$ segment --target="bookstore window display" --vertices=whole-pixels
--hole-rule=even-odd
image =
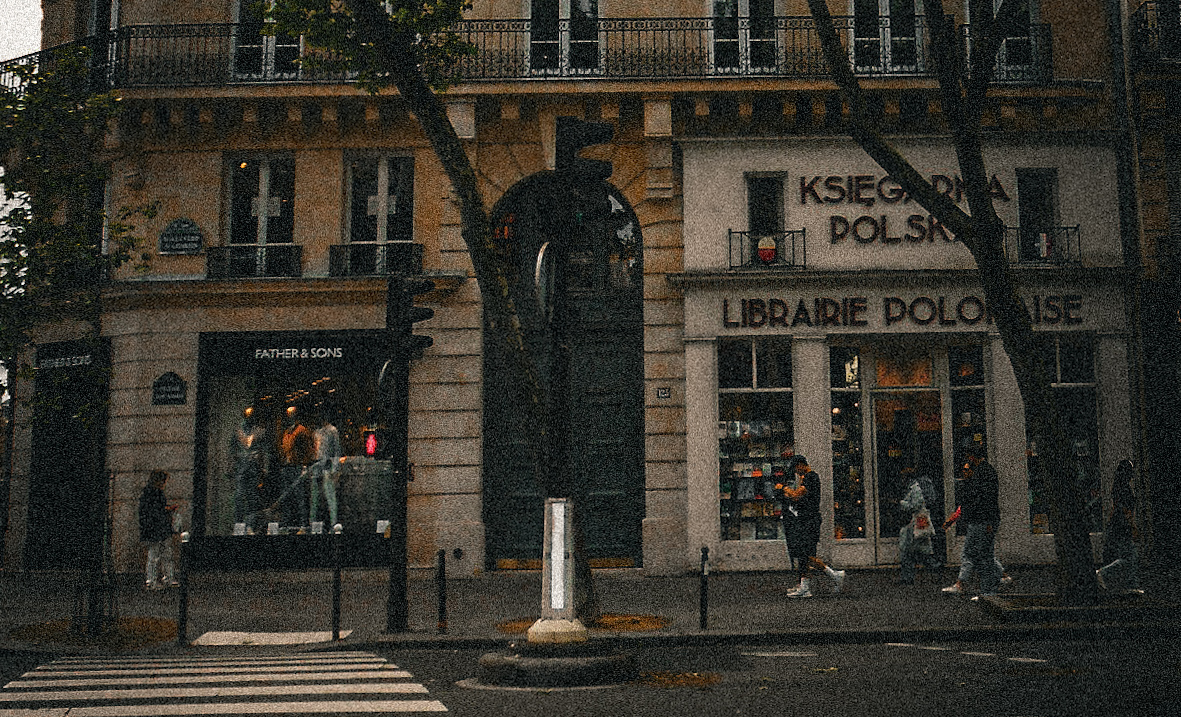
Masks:
[[[795,453],[792,386],[791,341],[789,337],[724,339],[718,345],[718,396],[719,492],[721,536],[723,540],[782,540],[780,515],[782,508],[775,485],[792,481],[791,460]]]
[[[863,480],[863,437],[861,400],[860,356],[857,348],[835,346],[830,348],[830,375],[832,432],[834,523],[834,536],[836,540],[865,538],[865,486]]]

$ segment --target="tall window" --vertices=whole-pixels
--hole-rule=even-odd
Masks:
[[[865,538],[865,486],[863,478],[863,457],[860,358],[857,348],[833,346],[830,350],[830,375],[832,430],[834,523],[834,537],[839,540]]]
[[[1102,522],[1102,504],[1098,466],[1100,461],[1098,434],[1098,407],[1094,344],[1088,336],[1037,336],[1038,346],[1053,362],[1053,395],[1066,434],[1071,442],[1072,469],[1079,489],[1085,491],[1086,508],[1085,517],[1091,530],[1100,530]],[[1032,533],[1049,533],[1047,474],[1049,468],[1042,457],[1038,437],[1027,435],[1029,487],[1030,527]]]
[[[920,59],[917,16],[921,10],[921,4],[915,0],[853,0],[854,40],[853,51],[855,68],[860,72],[891,71],[917,71]]]
[[[292,243],[294,231],[294,159],[289,155],[239,157],[233,162],[231,174],[231,213],[230,244],[257,244]]]
[[[1054,246],[1060,234],[1058,230],[1058,181],[1057,170],[1052,168],[1016,169],[1017,181],[1019,232],[1019,256],[1022,261],[1040,261],[1052,259],[1065,248]]]
[[[598,0],[568,0],[568,16],[563,17],[563,7],[566,3],[559,0],[531,0],[531,66],[535,71],[562,72],[564,55],[571,71],[586,71],[599,68],[598,17]]]
[[[238,9],[238,20],[234,33],[234,72],[237,77],[247,79],[296,78],[299,73],[299,60],[301,52],[301,38],[280,33],[271,34],[264,32],[267,22],[265,16],[269,4],[253,0],[240,2]]]
[[[718,426],[719,454],[719,485],[721,536],[722,540],[764,540],[782,538],[779,517],[782,507],[776,496],[775,484],[784,484],[795,480],[788,463],[795,453],[792,399],[791,340],[788,336],[758,339],[744,338],[722,339],[718,346],[719,421]]]
[[[413,240],[413,158],[381,155],[359,157],[352,160],[349,165],[350,215],[349,238],[352,243],[368,242],[383,243]]]

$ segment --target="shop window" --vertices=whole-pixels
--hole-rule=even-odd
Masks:
[[[1039,346],[1053,362],[1053,378],[1052,389],[1065,434],[1071,442],[1070,449],[1077,484],[1085,493],[1085,519],[1092,531],[1100,531],[1102,520],[1102,499],[1098,467],[1100,463],[1098,432],[1098,387],[1096,382],[1094,344],[1090,338],[1077,336],[1040,336],[1038,340]],[[1030,531],[1036,534],[1049,533],[1047,467],[1039,449],[1038,438],[1027,434],[1027,462],[1029,481]]]
[[[949,377],[952,412],[953,458],[956,505],[960,505],[963,497],[964,472],[968,451],[978,451],[980,455],[987,456],[987,431],[985,390],[984,352],[982,346],[951,346],[949,350]],[[966,535],[966,527],[957,522],[957,534]],[[938,506],[941,514],[943,506]]]
[[[384,356],[383,336],[365,332],[324,332],[315,334],[243,335],[222,334],[202,337],[202,365],[205,401],[201,422],[206,434],[204,536],[220,536],[321,534],[340,522],[345,533],[372,535],[382,530],[382,521],[389,519],[390,476],[387,462],[374,460],[370,448],[385,427],[375,422],[376,379]]]
[[[864,538],[866,520],[862,428],[860,358],[856,348],[834,346],[830,350],[830,377],[832,425],[834,536],[837,540]]]
[[[782,538],[779,516],[782,509],[775,486],[794,479],[788,463],[795,453],[791,383],[791,341],[789,337],[722,339],[718,347],[719,385],[719,496],[722,540],[769,540]]]
[[[907,387],[932,386],[934,382],[933,369],[933,361],[929,355],[910,356],[900,353],[896,354],[879,356],[876,361],[876,384],[878,388],[891,387]]]

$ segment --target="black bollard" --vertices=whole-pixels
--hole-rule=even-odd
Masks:
[[[706,630],[708,626],[708,582],[709,570],[708,563],[709,547],[701,547],[701,570],[700,574],[699,607],[699,626],[702,631]]]
[[[332,638],[334,642],[340,640],[341,611],[342,554],[341,545],[341,527],[338,523],[334,528],[331,536],[333,557],[333,597],[332,620]]]
[[[436,574],[437,596],[438,603],[437,608],[437,634],[447,634],[447,603],[446,566],[446,551],[440,548],[437,553],[437,565]]]
[[[187,531],[181,534],[179,562],[179,586],[177,632],[177,643],[179,647],[188,647],[187,636],[188,610],[189,596],[188,590],[189,580],[189,545],[190,535]]]

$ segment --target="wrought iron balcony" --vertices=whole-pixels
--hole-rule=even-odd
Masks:
[[[811,16],[753,18],[601,18],[589,29],[572,27],[569,21],[537,23],[527,19],[464,20],[455,29],[474,49],[473,55],[457,60],[458,77],[468,81],[553,78],[700,78],[740,76],[815,79],[830,75]],[[257,29],[233,24],[124,25],[111,33],[107,51],[97,51],[109,84],[116,87],[210,86],[243,83],[348,82],[351,77],[312,68],[298,62],[309,53],[299,38],[259,35]],[[859,76],[923,76],[932,74],[930,30],[926,16],[916,15],[904,27],[887,16],[868,23],[850,16],[834,16],[835,27]],[[11,82],[15,66],[38,62],[37,53],[0,64],[0,83]]]
[[[1082,255],[1079,225],[1071,226],[1029,227],[1005,227],[1005,252],[1010,262],[1022,265],[1052,265],[1081,264]]]
[[[370,243],[353,243],[330,246],[329,276],[356,276],[383,275],[392,273],[419,274],[423,273],[423,245],[409,242],[391,242],[386,244]]]
[[[233,245],[213,246],[206,248],[207,264],[206,274],[209,279],[288,277],[298,277],[302,275],[302,246],[294,244],[276,244],[262,245],[249,244],[245,245]]]
[[[729,264],[731,269],[743,269],[747,270],[805,268],[806,264],[806,254],[805,229],[799,229],[772,233],[729,230]]]
[[[1052,40],[1051,27],[1047,24],[1034,24],[1021,30],[1028,30],[1028,34],[1021,34],[1008,37],[1002,41],[993,70],[993,82],[1003,84],[1045,84],[1053,79]],[[963,25],[960,30],[966,56],[970,58],[972,51],[972,38],[970,25]]]
[[[1134,66],[1142,69],[1156,62],[1181,60],[1181,5],[1175,0],[1166,0],[1162,2],[1145,2],[1131,15],[1131,45],[1130,52]]]

